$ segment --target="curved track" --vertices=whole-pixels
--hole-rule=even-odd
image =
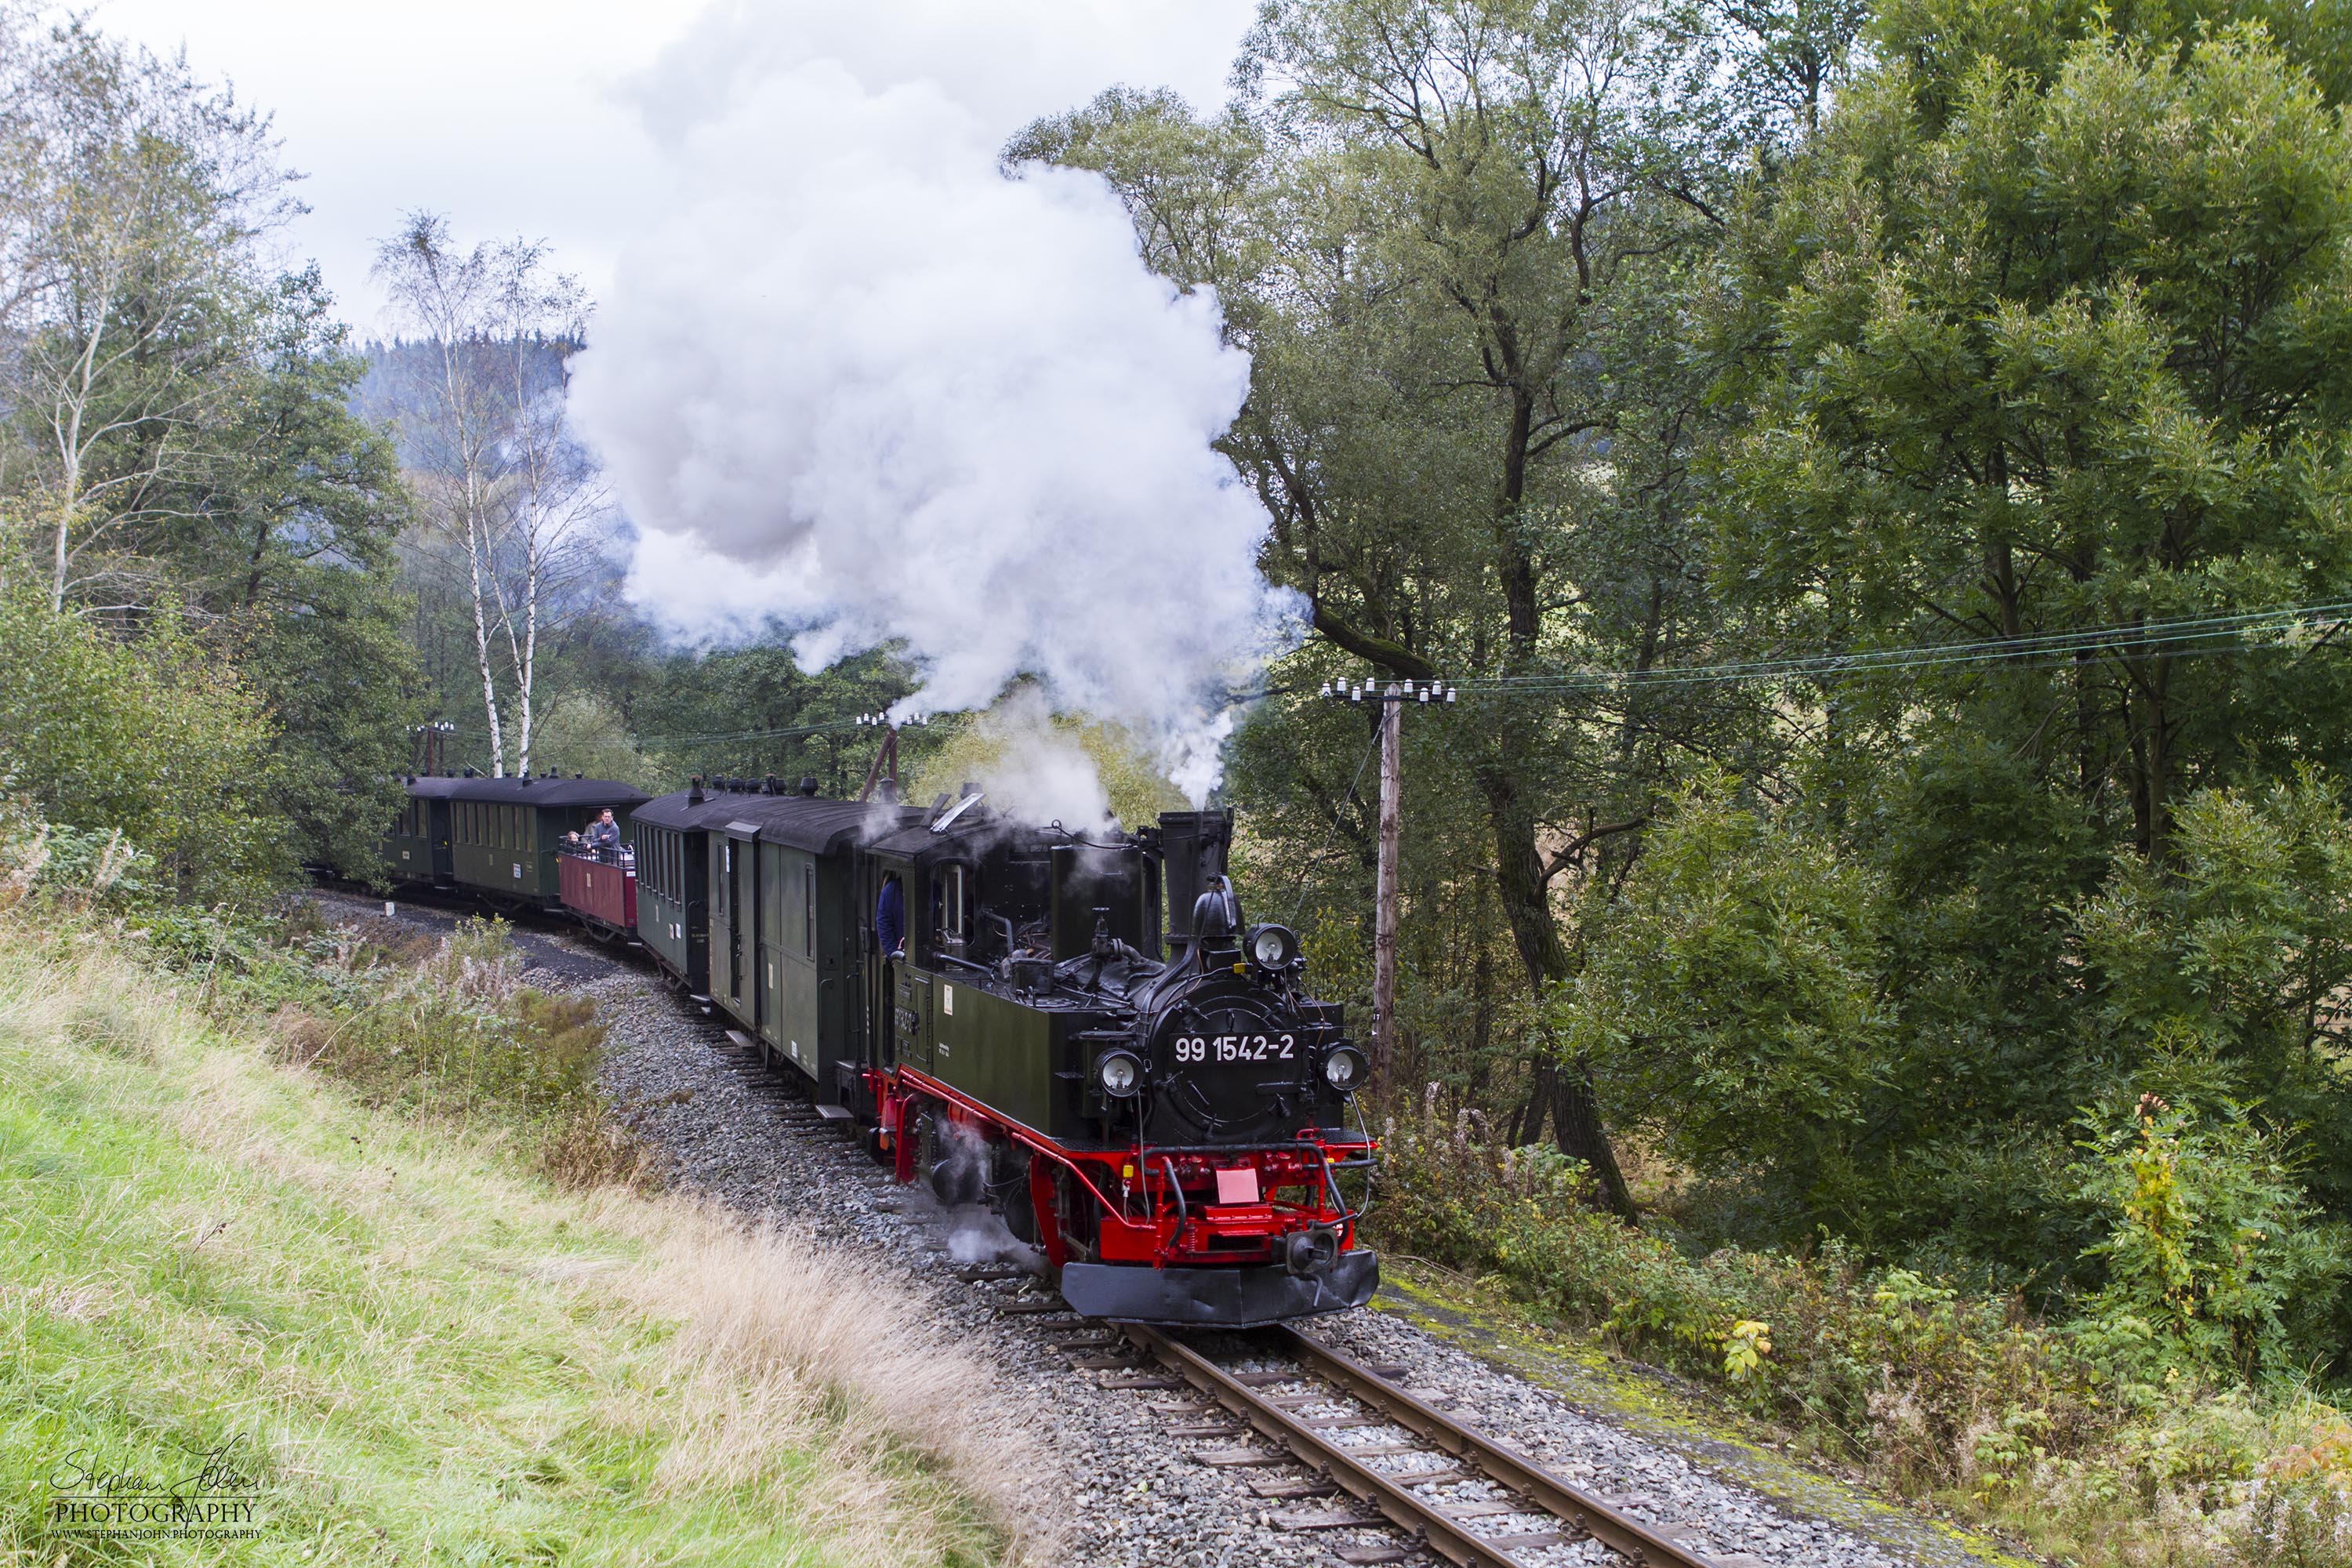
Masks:
[[[1646,1568],[1746,1568],[1755,1558],[1706,1556],[1675,1537],[1698,1531],[1647,1525],[1486,1435],[1457,1422],[1384,1377],[1293,1328],[1267,1331],[1299,1373],[1232,1372],[1157,1327],[1121,1322],[1116,1325],[1131,1342],[1316,1474],[1312,1481],[1261,1483],[1260,1495],[1297,1500],[1344,1493],[1360,1506],[1352,1510],[1311,1509],[1283,1516],[1278,1521],[1289,1529],[1346,1528],[1389,1523],[1411,1537],[1412,1545],[1465,1568],[1522,1568],[1521,1553],[1589,1539]],[[1505,1496],[1456,1504],[1433,1493],[1434,1488],[1482,1478]],[[1424,1450],[1451,1462],[1405,1471],[1374,1468],[1367,1458]],[[1417,1442],[1349,1445],[1339,1435],[1369,1426],[1402,1427]],[[1208,1464],[1264,1464],[1273,1458],[1250,1449],[1223,1449],[1195,1455]],[[1410,1552],[1393,1549],[1386,1553],[1342,1553],[1347,1561],[1399,1560]],[[1350,1413],[1313,1415],[1306,1410],[1336,1406]],[[1206,1436],[1219,1428],[1192,1426],[1184,1435]],[[1267,1393],[1305,1384],[1307,1392]]]

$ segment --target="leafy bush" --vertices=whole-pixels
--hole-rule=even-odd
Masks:
[[[2243,1110],[2233,1105],[2208,1122],[2148,1093],[2120,1125],[2105,1125],[2095,1114],[2084,1117],[2083,1195],[2114,1217],[2108,1237],[2091,1250],[2105,1260],[2108,1284],[2085,1305],[2095,1325],[2143,1324],[2151,1331],[2115,1342],[2137,1343],[2145,1373],[2164,1376],[2181,1370],[2249,1377],[2296,1371],[2296,1351],[2312,1337],[2291,1330],[2323,1317],[2335,1301],[2352,1263],[2345,1226],[2320,1220],[2271,1137],[2251,1124]]]
[[[1882,997],[1880,926],[1887,917],[1885,889],[1867,870],[1840,858],[1833,846],[1742,805],[1730,778],[1714,774],[1687,790],[1619,900],[1592,923],[1590,963],[1558,994],[1555,1023],[1566,1050],[1591,1062],[1620,1128],[1644,1130],[1675,1157],[1706,1170],[1740,1163],[1760,1170],[1807,1215],[1855,1210],[1853,1181],[1874,1105],[1885,1092],[1895,1057],[1888,1043],[1897,1019]]]
[[[2341,1526],[2341,1486],[2294,1454],[2344,1418],[2288,1384],[2236,1384],[2236,1361],[2159,1314],[2144,1315],[2137,1260],[2083,1318],[2057,1324],[2036,1320],[2015,1295],[1970,1291],[1910,1268],[1870,1265],[1833,1240],[1804,1257],[1726,1247],[1699,1258],[1595,1209],[1582,1169],[1549,1150],[1503,1150],[1481,1140],[1475,1114],[1439,1115],[1434,1093],[1417,1112],[1386,1121],[1376,1242],[1474,1273],[1554,1317],[1694,1381],[1905,1494],[1931,1496],[2042,1537],[2043,1546],[2086,1561],[2336,1563],[2336,1557],[2286,1555]],[[2115,1248],[2150,1247],[2135,1227],[2178,1226],[2179,1205],[2200,1215],[2186,1251],[2197,1310],[2222,1320],[2221,1342],[2234,1348],[2239,1331],[2335,1277],[2291,1239],[2237,1256],[2237,1227],[2276,1225],[2294,1192],[2229,1134],[2171,1119],[2117,1142],[2090,1140],[2077,1174],[2108,1215]],[[2162,1214],[2137,1215],[2143,1191],[2119,1183],[2149,1151],[2173,1159],[2179,1192]],[[2136,1542],[2185,1531],[2207,1555],[2161,1558],[2175,1544]]]
[[[0,593],[0,786],[27,797],[55,831],[127,838],[150,868],[138,885],[151,896],[182,896],[198,902],[254,898],[282,883],[295,868],[281,821],[272,811],[272,724],[263,706],[230,667],[194,640],[170,613],[156,615],[137,639],[117,640],[72,614],[56,614],[18,589]]]

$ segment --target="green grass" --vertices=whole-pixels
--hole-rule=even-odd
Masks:
[[[675,1204],[613,1191],[569,1196],[531,1177],[501,1151],[358,1105],[328,1081],[272,1065],[261,1045],[219,1032],[158,978],[88,936],[42,948],[0,923],[0,1563],[821,1563],[993,1562],[1008,1550],[992,1454],[970,1431],[925,1432],[870,1394],[888,1369],[830,1364],[858,1352],[854,1334],[802,1344],[750,1302],[722,1300],[735,1279],[814,1273],[820,1261]],[[175,1480],[218,1450],[251,1477],[257,1533],[252,1540],[113,1539],[60,1530],[47,1507],[52,1480],[84,1465]],[[890,1322],[852,1268],[836,1317]]]

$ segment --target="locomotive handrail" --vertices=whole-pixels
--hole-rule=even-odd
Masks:
[[[1344,1223],[1353,1225],[1360,1216],[1349,1209],[1338,1185],[1335,1173],[1328,1150],[1317,1145],[1321,1157],[1326,1184],[1333,1207],[1341,1216]]]

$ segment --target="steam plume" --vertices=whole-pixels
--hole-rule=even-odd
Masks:
[[[572,394],[579,421],[601,447],[642,534],[631,594],[678,635],[701,643],[754,635],[780,619],[805,666],[899,638],[923,675],[916,711],[984,707],[1019,674],[1035,675],[1057,706],[1116,718],[1154,739],[1172,778],[1197,799],[1215,780],[1220,699],[1296,628],[1292,596],[1268,586],[1254,565],[1266,516],[1211,444],[1237,413],[1246,387],[1246,358],[1223,343],[1215,300],[1178,294],[1139,263],[1126,213],[1095,175],[1045,168],[1005,178],[996,151],[1019,122],[1092,95],[1124,65],[1152,70],[1202,46],[1201,22],[1224,54],[1247,8],[1131,0],[887,0],[877,7],[799,6],[707,19],[642,89],[642,103],[671,173],[671,205],[624,257]]]

